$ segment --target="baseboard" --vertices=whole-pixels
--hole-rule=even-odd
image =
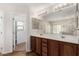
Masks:
[[[31,50],[26,50],[26,53],[31,52]]]
[[[0,53],[4,55],[5,54],[13,53],[13,51],[5,51]]]
[[[25,43],[26,45],[26,42],[20,42],[22,43],[17,43],[18,46],[18,44],[22,44]]]

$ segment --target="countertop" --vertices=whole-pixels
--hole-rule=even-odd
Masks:
[[[79,36],[69,35],[56,34],[43,34],[41,35],[37,33],[32,33],[31,36],[42,37],[40,38],[45,38],[53,40],[63,41],[64,42],[68,42],[72,43],[79,44]]]

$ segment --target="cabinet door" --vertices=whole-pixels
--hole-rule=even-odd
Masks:
[[[78,46],[77,50],[78,48],[77,54],[79,57],[79,44]]]
[[[59,46],[58,41],[50,40],[48,40],[48,55],[51,56],[58,56],[59,54]]]
[[[40,55],[41,55],[41,38],[38,38],[37,36],[36,41],[36,53]]]
[[[34,53],[36,50],[36,38],[32,36],[31,37],[31,49]]]
[[[69,43],[60,43],[60,55],[63,56],[76,56],[77,54],[77,50],[76,52],[77,48],[77,45]]]

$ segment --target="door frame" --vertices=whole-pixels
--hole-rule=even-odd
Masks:
[[[17,36],[16,26],[16,22],[15,18],[12,18],[13,22],[13,49],[12,49],[14,52],[15,48],[15,47],[17,43],[16,44]]]

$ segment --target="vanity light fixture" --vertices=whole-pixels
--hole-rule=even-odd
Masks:
[[[63,8],[68,7],[73,5],[73,3],[65,3],[63,4],[59,4],[53,8],[55,9],[53,10],[57,11],[61,10]]]
[[[42,16],[44,16],[52,12],[62,11],[64,8],[69,7],[74,5],[74,3],[61,3],[59,4],[58,4],[54,6],[52,5],[46,8],[44,8],[37,13],[36,13],[34,17],[40,18],[41,20]],[[52,7],[53,7],[53,8],[52,9]]]

